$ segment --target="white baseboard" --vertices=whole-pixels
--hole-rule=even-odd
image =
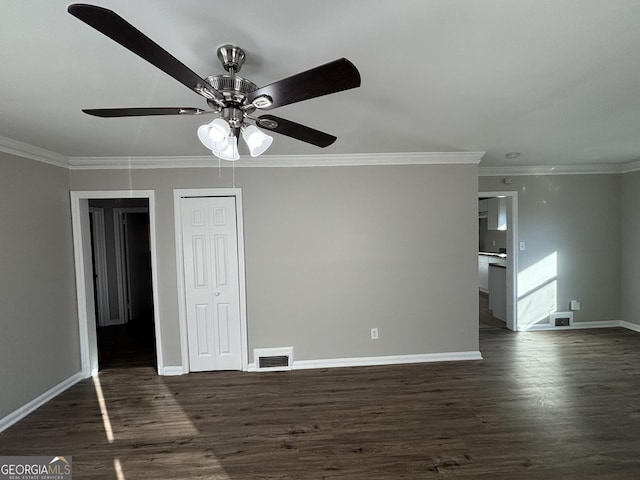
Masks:
[[[609,320],[607,321],[579,322],[575,322],[569,326],[557,327],[546,324],[540,325],[533,325],[530,327],[519,327],[519,331],[525,332],[538,331],[563,330],[583,329],[602,328],[612,328],[621,327],[640,333],[640,325],[618,320]]]
[[[574,322],[571,328],[583,329],[598,328],[613,328],[622,326],[622,322],[618,320],[611,320],[609,321],[605,321],[583,322]],[[554,328],[559,328],[558,326]]]
[[[602,328],[606,328],[621,327],[621,321],[595,321],[593,322],[575,322],[569,326],[555,326],[548,324],[542,324],[527,326],[519,326],[517,330],[523,332],[544,331],[549,331],[570,330],[579,329]]]
[[[166,376],[175,376],[182,375],[189,372],[185,371],[182,366],[167,366],[162,369],[162,371],[161,375]]]
[[[13,412],[0,419],[0,432],[4,431],[37,409],[81,380],[85,378],[81,372],[77,372],[77,373],[65,380]]]
[[[119,318],[113,318],[106,321],[104,325],[99,325],[102,327],[118,325],[123,325],[129,322]]]
[[[451,352],[428,354],[400,355],[388,356],[343,358],[308,360],[295,360],[292,365],[292,370],[328,368],[393,365],[399,364],[422,363],[457,361],[482,360],[482,354],[478,351],[469,351],[467,352]],[[253,372],[257,371],[254,362],[248,365],[248,371]]]
[[[621,326],[630,330],[640,333],[640,325],[624,321],[621,321]]]

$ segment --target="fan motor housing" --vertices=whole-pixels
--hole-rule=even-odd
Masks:
[[[237,104],[243,106],[247,104],[247,94],[257,90],[258,87],[252,82],[244,78],[234,75],[213,75],[206,78],[207,83],[223,94],[225,103]],[[213,108],[219,108],[214,102],[208,101],[209,105]]]

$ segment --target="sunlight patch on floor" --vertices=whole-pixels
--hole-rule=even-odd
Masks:
[[[108,374],[96,375],[93,380],[108,441],[113,444],[114,439],[134,439],[147,440],[148,438],[163,439],[169,438],[173,439],[197,436],[199,432],[192,420],[184,410],[171,390],[166,386],[164,382],[156,377],[152,378],[145,377],[134,389],[121,389],[122,378],[117,374],[110,372]]]
[[[117,480],[126,480],[126,479],[123,473],[121,464],[119,458],[114,458],[114,469],[116,473]]]
[[[113,443],[114,439],[113,431],[109,415],[104,397],[100,380],[97,374],[92,376],[97,398],[105,431],[106,436],[109,443]]]

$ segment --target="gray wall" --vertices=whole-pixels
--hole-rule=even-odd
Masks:
[[[515,176],[509,189],[518,191],[518,231],[519,241],[525,241],[526,250],[518,253],[519,310],[526,314],[536,309],[536,301],[543,303],[549,299],[535,298],[538,293],[546,295],[551,290],[555,290],[555,303],[559,311],[569,310],[569,300],[576,299],[582,301],[582,310],[574,313],[574,322],[621,320],[620,299],[620,281],[621,261],[619,251],[621,243],[620,225],[621,217],[621,175],[561,175],[545,176]],[[499,191],[506,190],[501,177],[479,177],[479,191]],[[540,285],[525,294],[520,287],[527,282]]]
[[[640,242],[640,172],[633,172],[623,175],[622,182],[622,246],[621,250],[622,260],[622,320],[640,325],[640,253],[638,249]]]
[[[426,165],[422,166],[312,168],[236,168],[235,186],[243,188],[249,347],[293,346],[296,360],[469,351],[478,351],[477,296],[477,165]],[[231,170],[208,169],[107,171],[71,171],[71,187],[75,190],[148,189],[156,190],[158,271],[164,359],[167,366],[181,365],[176,278],[173,202],[173,188],[231,187]],[[371,327],[380,328],[380,341],[370,341]]]
[[[80,361],[72,247],[68,170],[0,152],[0,272],[0,419],[80,371]]]

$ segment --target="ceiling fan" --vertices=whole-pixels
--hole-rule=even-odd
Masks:
[[[356,67],[346,58],[336,60],[259,88],[252,82],[237,75],[245,60],[246,54],[241,48],[233,45],[224,45],[218,48],[217,55],[223,67],[229,73],[202,78],[116,13],[103,7],[85,4],[73,4],[68,7],[69,13],[149,62],[204,98],[212,111],[191,107],[169,107],[82,109],[87,114],[100,117],[124,117],[158,115],[199,115],[209,113],[219,114],[217,118],[198,129],[198,138],[214,155],[225,160],[235,160],[239,158],[237,141],[241,134],[253,157],[265,152],[273,139],[257,128],[281,134],[320,147],[327,147],[337,140],[334,136],[282,118],[267,114],[254,116],[254,112],[278,107],[360,86],[360,75]]]

